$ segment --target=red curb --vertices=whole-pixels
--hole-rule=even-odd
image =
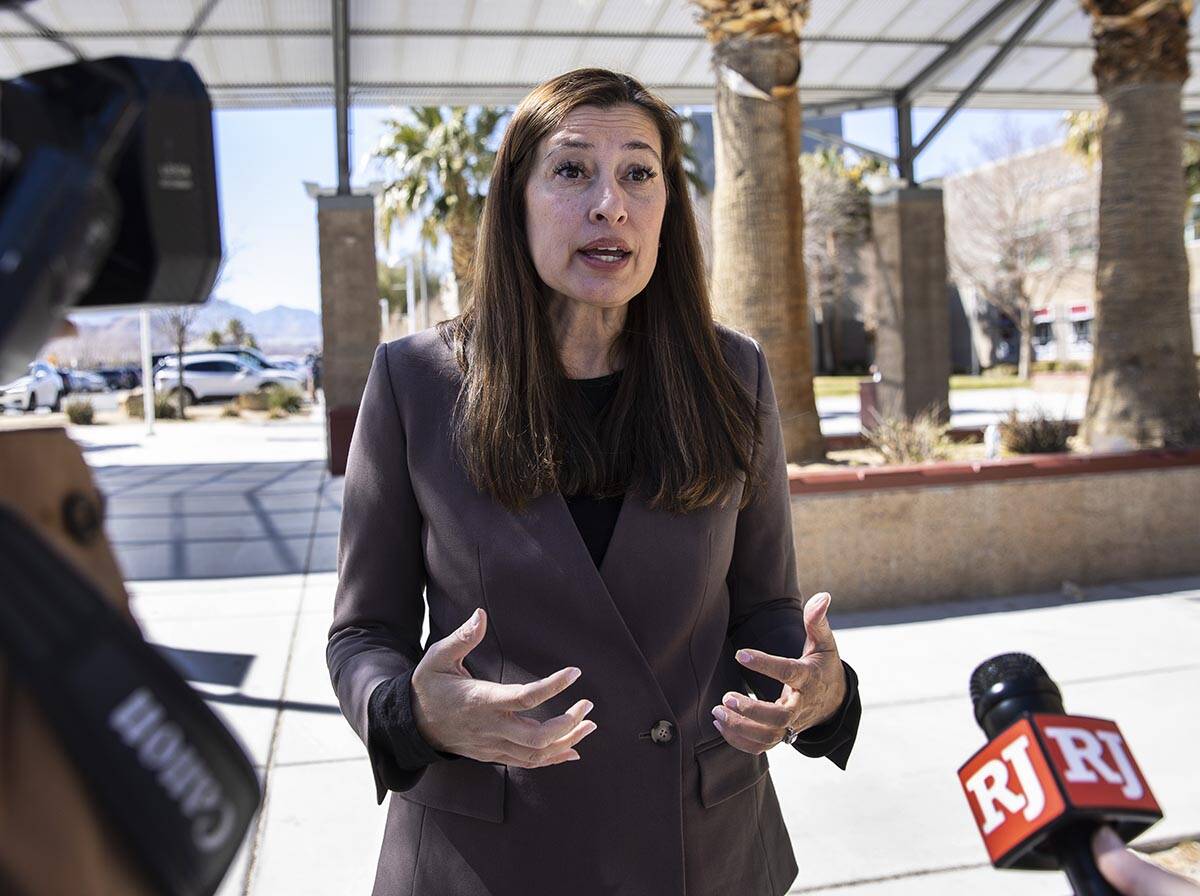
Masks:
[[[789,477],[789,490],[792,495],[918,487],[979,484],[986,482],[1147,470],[1200,465],[1200,449],[1174,450],[1146,450],[1094,455],[1053,454],[987,461],[961,462],[792,473]]]

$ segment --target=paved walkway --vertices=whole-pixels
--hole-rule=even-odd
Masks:
[[[376,806],[364,749],[336,708],[323,655],[331,615],[341,480],[329,480],[316,457],[277,460],[278,443],[264,437],[236,443],[208,426],[189,428],[188,439],[86,452],[109,499],[109,533],[129,581],[133,609],[150,640],[162,648],[241,738],[266,782],[266,806],[220,892],[222,896],[370,893],[386,810]],[[994,653],[1021,649],[1038,657],[1063,688],[1067,710],[1118,719],[1167,816],[1148,836],[1155,840],[1200,833],[1200,778],[1194,774],[1194,744],[1200,741],[1196,696],[1200,688],[1200,580],[1129,582],[1072,596],[1050,594],[883,614],[838,614],[835,594],[833,619],[842,652],[860,674],[865,716],[848,771],[776,747],[768,759],[802,870],[792,892],[847,895],[1067,893],[1062,876],[994,872],[988,866],[957,783],[955,770],[983,743],[966,692],[973,666]],[[305,424],[296,423],[278,433],[302,436]],[[222,463],[180,463],[205,456]]]

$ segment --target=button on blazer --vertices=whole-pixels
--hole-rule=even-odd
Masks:
[[[430,643],[448,635],[480,606],[489,613],[485,637],[463,662],[472,676],[502,683],[528,683],[570,665],[583,670],[575,684],[525,715],[545,721],[587,697],[598,729],[578,744],[581,760],[528,770],[456,756],[400,776],[392,791],[373,893],[385,896],[782,896],[799,872],[764,754],[752,755],[729,745],[713,725],[711,711],[730,690],[776,700],[782,685],[743,668],[733,655],[743,645],[798,658],[805,644],[781,426],[767,362],[756,340],[717,324],[717,338],[734,374],[756,399],[762,419],[766,484],[753,503],[739,511],[744,474],[726,502],[683,515],[652,509],[635,490],[627,493],[602,564],[597,569],[560,493],[546,492],[517,514],[475,487],[451,450],[451,412],[462,380],[451,350],[433,327],[380,346],[375,353],[351,442],[346,474],[338,555],[339,579],[326,657],[341,710],[367,747],[380,800],[385,792],[387,757],[374,753],[368,738],[368,700],[376,686],[413,668],[423,655],[422,626],[427,605]],[[845,765],[861,713],[852,669],[845,667],[852,695],[820,741],[797,741],[797,750]]]

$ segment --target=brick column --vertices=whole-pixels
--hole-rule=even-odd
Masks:
[[[381,337],[376,268],[374,213],[374,198],[369,195],[317,196],[323,344],[322,379],[326,411],[328,467],[332,475],[343,475],[357,412],[373,356]]]
[[[912,417],[937,402],[943,422],[949,420],[950,339],[942,190],[926,188],[904,188],[871,197],[872,228],[878,251],[877,329],[874,360],[881,377],[876,390],[879,410],[884,417]]]

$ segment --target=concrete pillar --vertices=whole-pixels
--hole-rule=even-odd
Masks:
[[[925,188],[904,188],[871,197],[871,217],[874,237],[878,250],[877,330],[874,361],[880,374],[876,392],[880,413],[886,417],[912,417],[936,403],[941,421],[949,420],[950,343],[942,190]]]
[[[332,475],[344,475],[350,439],[373,356],[381,337],[376,271],[374,199],[371,195],[331,195],[317,197],[323,343],[322,372],[327,428],[328,467]]]

